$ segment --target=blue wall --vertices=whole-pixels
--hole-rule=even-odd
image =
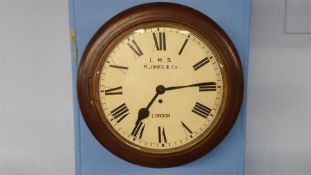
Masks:
[[[240,175],[244,174],[245,129],[246,111],[246,100],[244,100],[242,109],[238,119],[234,127],[224,141],[211,152],[202,158],[191,163],[179,167],[160,169],[148,168],[135,165],[127,162],[113,155],[101,146],[90,132],[85,123],[81,115],[77,102],[76,90],[74,86],[75,124],[76,174],[81,175],[105,174],[110,175],[128,175],[132,174],[153,175],[175,174],[182,175],[196,174],[213,175]],[[240,55],[241,61],[243,66],[245,79],[245,86],[247,84],[248,49],[249,45],[250,10],[251,7],[250,0],[180,0],[168,1],[183,4],[194,8],[206,14],[219,24],[227,33],[235,45]],[[148,0],[131,1],[121,0],[69,0],[70,10],[70,23],[71,29],[76,33],[76,42],[72,43],[72,52],[77,51],[77,60],[73,57],[72,65],[73,73],[73,84],[76,85],[76,74],[79,61],[88,42],[92,36],[102,24],[118,13],[132,6],[147,2],[153,2]]]

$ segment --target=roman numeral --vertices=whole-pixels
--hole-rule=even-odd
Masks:
[[[110,67],[120,69],[126,69],[127,71],[128,67],[116,65],[110,65]]]
[[[190,134],[192,134],[192,132],[187,125],[182,122],[184,121],[181,121],[182,125],[183,128]],[[192,136],[191,137],[192,139]]]
[[[141,122],[140,122],[136,125],[135,125],[134,129],[132,131],[131,135],[135,137],[134,140],[135,140],[136,136],[137,138],[137,135],[140,140],[142,136],[145,128],[145,124],[144,124]]]
[[[105,95],[121,95],[122,93],[122,86],[114,88],[113,88],[105,90],[104,89]],[[102,90],[101,92],[103,92]]]
[[[207,118],[211,111],[211,109],[198,102],[197,101],[193,109],[192,108],[192,112],[193,112],[199,115],[204,118]]]
[[[189,34],[188,36],[184,42],[180,50],[179,51],[178,55],[181,55],[187,43],[190,36]]]
[[[157,37],[155,33],[153,33],[153,36],[156,48],[158,51],[161,50],[166,50],[166,41],[165,34],[166,33],[162,32],[157,33],[159,34],[159,40]]]
[[[117,122],[118,123],[124,119],[129,113],[129,109],[127,107],[125,103],[122,104],[113,110],[111,112],[112,115],[114,120],[117,119],[118,119]]]
[[[158,126],[158,142],[160,143],[164,143],[162,142],[167,143],[166,134],[165,136],[165,131],[164,127],[162,127]],[[162,146],[164,146],[163,144]]]
[[[142,56],[143,54],[143,53],[137,44],[135,40],[132,40],[132,43],[128,43],[128,45],[133,51],[137,56]]]
[[[209,82],[205,83],[199,86],[199,91],[216,91],[216,82]]]
[[[209,61],[210,60],[206,57],[194,65],[193,66],[194,70],[196,71],[197,70],[208,63]]]

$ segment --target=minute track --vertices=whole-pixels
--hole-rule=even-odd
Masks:
[[[132,112],[119,122],[117,122],[123,115],[111,121],[112,126],[121,128],[116,132],[129,141],[129,143],[153,150],[162,151],[160,150],[174,149],[184,145],[201,136],[209,126],[213,119],[209,119],[205,113],[202,118],[190,116],[202,116],[191,111],[193,106],[181,103],[183,98],[195,101],[199,101],[198,96],[206,96],[210,101],[210,103],[201,103],[208,107],[215,103],[220,104],[222,92],[222,88],[217,86],[223,86],[221,76],[215,76],[221,73],[217,67],[219,64],[205,64],[197,71],[193,71],[193,59],[188,58],[190,52],[194,46],[197,50],[192,54],[201,53],[212,60],[216,59],[213,54],[203,43],[190,33],[186,34],[176,29],[165,28],[161,28],[144,29],[143,33],[140,29],[135,35],[128,35],[114,50],[113,54],[109,55],[109,63],[107,62],[108,69],[103,69],[101,73],[101,84],[106,86],[105,90],[107,94],[102,93],[102,100],[107,101],[103,106],[107,106],[104,112],[111,111],[111,103],[113,109],[125,102],[128,108]],[[179,67],[175,70],[157,70],[144,69],[144,65],[148,65],[173,64]],[[179,83],[178,78],[171,82],[168,78],[178,76],[183,73],[183,66],[192,71]],[[208,73],[207,78],[192,78],[192,77]],[[172,41],[177,41],[182,44],[174,45]],[[125,74],[120,74],[116,69],[121,70]],[[217,113],[218,105],[215,105],[216,110],[213,114]],[[178,55],[179,51],[182,53],[177,57],[171,55]],[[118,85],[120,86],[111,87],[111,84]],[[181,115],[176,111],[184,111]],[[167,58],[170,58],[170,62],[166,63]],[[200,111],[195,107],[196,113]],[[200,62],[199,66],[206,62]],[[159,82],[159,84],[154,84],[154,82]],[[175,106],[185,106],[181,108]],[[198,128],[203,126],[203,130]],[[195,56],[199,58],[202,56]]]

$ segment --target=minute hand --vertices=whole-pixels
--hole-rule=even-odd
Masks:
[[[177,86],[167,87],[166,86],[165,91],[178,89],[190,87],[198,87],[196,86],[203,87],[211,87],[216,86],[216,83],[214,82],[204,82],[202,83],[198,83],[187,85],[181,86]]]

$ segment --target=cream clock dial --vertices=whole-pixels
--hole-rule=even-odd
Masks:
[[[134,31],[119,41],[105,60],[100,73],[99,90],[101,106],[105,114],[102,119],[110,124],[116,134],[123,138],[131,145],[140,147],[141,149],[164,150],[178,147],[182,147],[196,140],[200,135],[205,134],[217,116],[218,111],[223,98],[223,84],[220,63],[209,47],[197,38],[194,34],[187,30],[170,27],[155,27],[151,28],[141,28]]]

